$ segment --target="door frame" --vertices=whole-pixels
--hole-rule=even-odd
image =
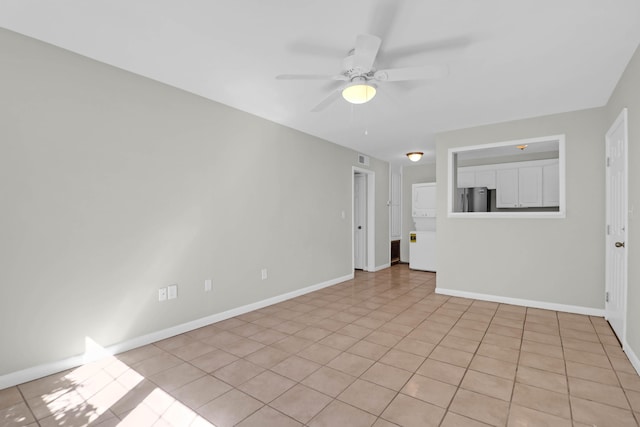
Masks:
[[[354,269],[358,269],[365,270],[367,259],[367,232],[368,228],[367,219],[367,189],[367,180],[366,175],[355,171],[354,176],[354,213],[353,217],[354,223]],[[355,260],[359,260],[357,267]],[[358,228],[362,225],[362,229]]]
[[[354,216],[355,184],[355,175],[357,171],[366,177],[366,184],[367,188],[366,197],[367,238],[366,251],[366,262],[363,271],[375,272],[375,172],[370,170],[352,166],[351,181],[351,220],[352,218],[351,231],[352,263],[352,270],[355,270],[355,220]]]
[[[618,337],[624,350],[626,349],[627,314],[628,306],[627,302],[628,296],[628,239],[629,235],[628,230],[628,195],[629,181],[628,177],[629,173],[628,166],[628,114],[626,106],[614,121],[605,135],[605,155],[608,162],[610,134],[620,126],[623,126],[624,136],[624,173],[625,187],[622,195],[623,201],[623,211],[625,228],[624,235],[625,246],[623,255],[625,267],[622,276],[622,293],[624,297],[622,319],[622,327],[621,336]],[[608,166],[605,171],[605,203],[606,207],[605,224],[605,320],[609,318],[607,310],[606,293],[610,291],[611,287],[609,276],[611,253],[614,250],[610,241],[607,227],[610,223],[611,207],[608,194],[609,194],[610,177]]]

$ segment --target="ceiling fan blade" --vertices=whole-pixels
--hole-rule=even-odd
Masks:
[[[399,11],[404,6],[403,1],[393,0],[378,0],[375,5],[370,20],[370,24],[368,28],[370,33],[379,36],[381,39],[386,40],[390,38],[391,31],[395,23]]]
[[[450,50],[463,49],[471,45],[472,39],[469,35],[435,40],[396,48],[384,51],[384,60],[388,63],[392,63],[401,58],[405,58],[410,56],[422,54],[440,50]]]
[[[374,75],[374,79],[380,81],[404,81],[411,80],[434,79],[442,78],[448,75],[448,67],[443,65],[439,66],[430,66],[414,67],[389,69],[376,71]]]
[[[381,44],[381,39],[377,36],[365,34],[357,35],[354,53],[354,68],[363,73],[366,73],[370,71],[374,63]]]
[[[324,99],[311,110],[311,112],[319,112],[323,110],[331,104],[341,97],[342,90],[342,86],[341,88],[332,92]]]
[[[281,80],[343,80],[345,81],[349,79],[346,76],[342,75],[326,75],[304,74],[284,74],[276,76],[276,79]]]

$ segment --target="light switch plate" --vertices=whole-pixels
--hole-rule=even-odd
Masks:
[[[204,288],[205,292],[208,292],[212,290],[212,280],[210,279],[206,279],[204,283]]]

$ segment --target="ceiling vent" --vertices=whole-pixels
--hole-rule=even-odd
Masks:
[[[357,161],[358,164],[366,166],[369,166],[370,161],[369,156],[367,156],[363,154],[358,154]]]

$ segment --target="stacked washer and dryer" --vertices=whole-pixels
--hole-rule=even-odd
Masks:
[[[412,185],[412,215],[415,226],[415,230],[410,232],[410,260],[409,265],[410,269],[436,272],[436,182],[433,183],[420,183]]]

